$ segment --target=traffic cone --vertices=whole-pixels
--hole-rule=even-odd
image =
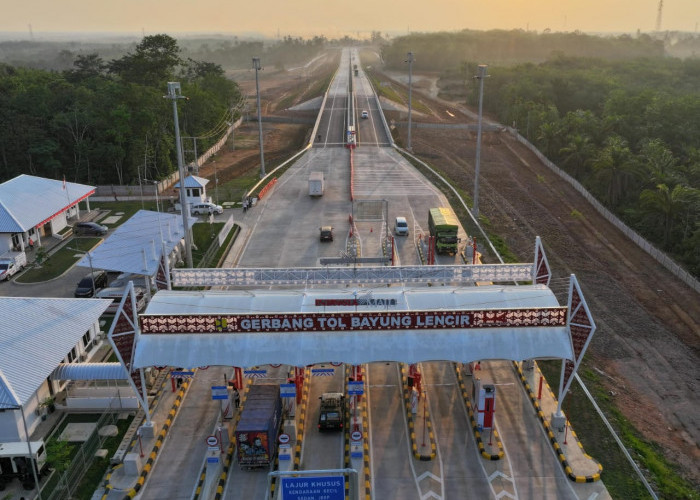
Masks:
[[[370,228],[370,233],[374,232],[373,231],[373,229],[371,226]]]

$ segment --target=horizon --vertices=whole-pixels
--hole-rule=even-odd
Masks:
[[[123,0],[119,4],[94,2],[85,0],[37,0],[7,6],[0,22],[0,32],[32,35],[59,33],[73,34],[97,33],[139,36],[156,33],[231,33],[256,33],[265,38],[325,36],[329,38],[341,38],[346,35],[355,38],[367,38],[373,30],[396,35],[420,32],[460,31],[464,29],[487,31],[492,29],[564,32],[607,33],[642,33],[675,31],[697,33],[700,20],[700,0],[667,0],[659,17],[660,0],[573,0],[564,4],[558,0],[514,0],[484,4],[468,0],[434,0],[429,4],[415,0],[407,0],[399,7],[386,1],[358,0],[352,6],[308,0],[297,0],[290,9],[288,3],[281,0],[264,0],[236,5],[220,0],[201,0],[196,7],[178,8],[161,0]]]

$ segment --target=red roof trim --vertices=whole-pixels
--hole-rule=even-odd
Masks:
[[[35,228],[39,228],[60,214],[64,212],[70,208],[76,205],[81,201],[82,201],[91,195],[95,193],[95,188],[80,198],[68,205],[63,208],[46,219],[34,226]]]

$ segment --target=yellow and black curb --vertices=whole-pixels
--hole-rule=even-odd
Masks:
[[[406,364],[400,363],[401,373],[402,388],[411,441],[412,451],[415,458],[422,461],[432,461],[436,456],[436,445],[430,417],[427,408],[425,408],[425,416],[428,434],[430,442],[430,454],[426,455],[418,452],[418,446],[415,434],[415,423],[414,416],[412,412],[411,401],[411,397],[412,389],[408,385],[406,369]]]
[[[303,440],[304,432],[306,411],[308,402],[309,390],[310,385],[307,378],[311,375],[309,368],[307,367],[304,374],[304,382],[302,390],[302,399],[300,404],[297,409],[298,414],[297,423],[297,433],[295,447],[293,470],[299,470],[301,455],[301,448]]]
[[[512,362],[536,412],[546,432],[556,454],[568,478],[572,481],[578,483],[592,483],[600,480],[603,468],[601,464],[584,452],[584,456],[596,463],[598,469],[598,473],[591,475],[583,476],[574,474],[572,469],[563,453],[560,445],[544,413],[536,396],[523,373],[520,363]],[[583,450],[583,447],[572,428],[570,428],[571,433],[580,449]],[[548,383],[547,388],[555,402],[557,401]],[[537,367],[540,376],[544,377]]]
[[[493,431],[493,435],[496,440],[496,444],[498,448],[498,453],[489,453],[485,450],[485,446],[481,437],[481,433],[478,428],[478,424],[475,418],[473,409],[464,381],[461,371],[458,365],[454,363],[454,366],[463,400],[467,409],[471,425],[479,451],[483,458],[494,461],[499,460],[504,456],[503,446],[499,434],[496,430]]]
[[[184,381],[180,388],[166,420],[157,437],[152,450],[135,485],[126,494],[124,499],[133,499],[143,486],[147,476],[151,469],[166,436],[178,411],[185,393],[189,385],[190,381]],[[122,466],[120,464],[114,467],[106,477],[105,490],[100,500],[106,500],[109,493],[113,488],[109,481],[114,470]],[[155,403],[161,396],[164,389],[165,383],[163,383],[152,404],[155,408]],[[129,445],[129,449],[132,449],[137,439],[136,437]]]
[[[363,435],[363,462],[364,480],[365,500],[371,500],[371,494],[370,467],[370,461],[367,430],[369,425],[365,398],[362,398],[362,404],[357,408],[361,412]],[[351,464],[351,457],[350,453],[351,449],[351,435],[352,429],[350,425],[352,415],[348,404],[346,407],[346,423],[344,437],[345,441],[345,445],[344,463],[346,468],[350,468]],[[349,390],[348,384],[352,371],[352,367],[346,366],[346,375],[345,379],[346,395]],[[345,493],[346,499],[349,499],[349,482],[346,480],[346,489]],[[358,367],[363,380],[364,380],[364,369],[362,365]]]

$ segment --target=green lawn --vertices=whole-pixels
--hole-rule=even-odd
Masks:
[[[35,283],[47,281],[61,275],[71,267],[83,257],[83,252],[89,251],[102,241],[102,238],[96,237],[73,237],[68,244],[42,262],[41,266],[35,265],[29,269],[15,280],[19,283]],[[34,257],[42,250],[37,250],[27,256],[31,258]],[[90,271],[86,268],[85,275]]]

